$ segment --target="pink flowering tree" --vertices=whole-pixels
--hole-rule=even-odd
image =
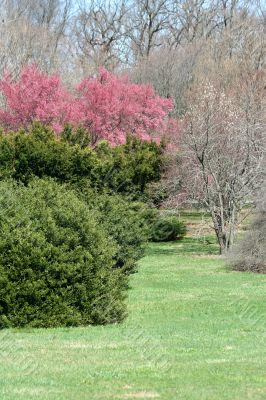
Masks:
[[[59,77],[55,75],[50,76],[40,71],[35,65],[25,67],[22,71],[17,81],[13,80],[10,75],[6,73],[0,83],[0,90],[3,94],[5,106],[0,111],[0,124],[8,130],[12,130],[29,127],[33,121],[38,121],[46,125],[50,126],[56,131],[60,131],[69,118],[69,109],[71,102],[71,97],[64,88]]]
[[[6,73],[0,83],[0,90],[4,99],[4,107],[0,108],[0,124],[7,130],[12,130],[29,127],[33,121],[38,121],[53,128],[56,132],[60,132],[66,123],[78,126],[84,127],[90,137],[92,146],[103,139],[114,145],[124,143],[128,134],[132,134],[143,140],[159,140],[170,133],[175,125],[168,115],[173,107],[172,99],[167,99],[157,96],[151,86],[134,84],[129,81],[127,77],[119,77],[102,68],[96,77],[84,79],[77,87],[74,95],[70,94],[63,86],[60,79],[57,75],[48,75],[38,70],[36,66],[27,66],[22,71],[17,81],[12,80],[11,76]]]
[[[73,120],[82,124],[90,133],[92,137],[92,144],[96,143],[101,139],[106,139],[112,144],[120,144],[125,142],[127,134],[132,134],[144,140],[157,139],[163,135],[167,130],[168,125],[167,120],[167,116],[173,107],[173,103],[171,99],[167,99],[157,96],[151,86],[130,83],[127,77],[119,77],[101,68],[96,78],[89,78],[85,79],[78,85],[77,90],[79,94],[76,104]]]

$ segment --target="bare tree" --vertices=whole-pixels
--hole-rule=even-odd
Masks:
[[[168,13],[163,26],[157,38],[154,46],[149,49],[148,56],[141,55],[133,67],[132,72],[133,79],[137,82],[144,82],[151,83],[159,94],[172,97],[175,101],[175,115],[180,116],[185,112],[186,107],[185,94],[186,90],[198,80],[205,79],[211,75],[213,80],[218,81],[221,86],[227,86],[234,85],[235,75],[239,77],[242,70],[246,75],[247,69],[253,74],[255,70],[265,67],[266,44],[265,25],[260,14],[254,13],[250,2],[243,0],[218,0],[210,2],[203,0],[190,0],[174,1],[165,3]]]
[[[215,4],[206,0],[173,0],[170,7],[168,27],[169,32],[168,41],[171,47],[175,47],[181,44],[191,43],[203,37],[206,38],[210,36],[216,25],[215,19],[218,10]]]
[[[129,18],[127,20],[127,30],[134,61],[143,58],[147,59],[149,56],[152,50],[162,45],[164,33],[168,25],[169,11],[169,0],[136,0],[130,8]]]
[[[202,47],[195,44],[188,44],[184,47],[180,46],[176,48],[162,47],[151,52],[148,59],[141,59],[131,70],[131,75],[133,80],[138,83],[148,83],[152,85],[160,96],[174,99],[175,106],[172,115],[173,116],[178,118],[184,114],[186,108],[185,99],[185,93],[193,80],[194,70],[196,64]]]
[[[126,1],[122,0],[111,1],[109,0],[92,0],[88,3],[80,4],[78,15],[75,17],[74,26],[74,30],[76,45],[77,56],[80,62],[82,68],[85,73],[97,70],[100,66],[104,66],[112,70],[118,65],[124,61],[125,55],[125,42],[126,38],[125,25],[125,20],[127,13]]]
[[[264,171],[263,164],[265,152],[264,122],[257,117],[250,118],[254,110],[249,103],[248,112],[240,107],[235,97],[220,90],[216,90],[213,85],[209,84],[200,87],[190,94],[191,106],[185,117],[184,126],[184,142],[183,153],[185,169],[185,182],[188,193],[192,194],[207,208],[211,215],[215,232],[219,243],[221,253],[225,253],[231,246],[234,240],[238,225],[240,212],[247,200],[252,198],[255,189],[262,184]]]
[[[65,39],[68,20],[71,8],[71,4],[70,0],[51,0],[41,1],[25,0],[19,1],[14,0],[9,1],[5,0],[0,5],[1,20],[0,25],[0,43],[1,47],[0,66],[1,71],[7,69],[16,75],[23,66],[28,63],[35,63],[41,66],[45,70],[49,71],[58,67],[64,58],[62,57],[63,45]]]

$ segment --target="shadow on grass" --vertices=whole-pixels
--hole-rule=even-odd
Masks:
[[[146,255],[169,255],[173,254],[184,255],[219,255],[219,249],[218,245],[214,236],[209,236],[207,237],[198,237],[200,238],[187,237],[183,239],[170,242],[150,243],[146,251]]]
[[[194,210],[196,211],[182,211],[180,214],[181,218],[188,220],[192,222],[196,220],[197,221],[204,219],[208,219],[210,218],[210,214],[207,212],[200,211]]]

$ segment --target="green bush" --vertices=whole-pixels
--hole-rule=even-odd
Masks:
[[[97,211],[91,209],[72,192],[50,180],[33,180],[28,187],[16,184],[12,181],[0,183],[0,328],[20,326],[43,327],[68,326],[91,324],[102,324],[119,321],[125,317],[124,290],[126,277],[115,265],[114,259],[117,253],[117,244],[108,234],[102,225]]]
[[[114,257],[115,263],[115,267],[121,269],[123,273],[127,275],[136,271],[137,262],[144,254],[144,246],[148,238],[148,230],[146,214],[147,211],[144,203],[128,201],[125,197],[118,194],[112,194],[104,193],[100,194],[90,189],[84,189],[78,194],[88,205],[92,210],[97,208],[100,223],[116,243],[116,251]]]
[[[174,216],[171,216],[167,217],[161,217],[151,225],[151,240],[155,242],[168,241],[173,241],[177,239],[181,239],[185,236],[186,232],[186,227],[183,222],[178,219],[178,218]]]
[[[71,127],[67,126],[60,137],[56,137],[50,129],[36,123],[28,134],[22,131],[6,135],[0,135],[0,179],[12,178],[26,184],[34,177],[51,177],[62,183],[71,183],[81,187],[88,186],[100,191],[109,190],[113,192],[129,195],[136,199],[143,197],[146,186],[149,182],[160,179],[160,175],[162,160],[162,148],[153,142],[143,142],[135,138],[128,137],[126,144],[112,147],[106,142],[101,142],[93,149],[89,147],[84,133],[81,129],[74,131]]]
[[[78,145],[82,148],[85,148],[89,146],[91,142],[88,134],[84,128],[80,127],[76,129],[73,129],[71,125],[67,124],[64,128],[60,136],[62,140],[70,144],[71,145]]]
[[[63,140],[56,138],[50,129],[38,124],[34,124],[30,133],[26,133],[22,131],[16,133],[0,136],[0,179],[11,178],[26,184],[35,177],[52,177],[61,183],[68,182],[74,182],[86,178],[89,184],[91,172],[97,162],[95,152],[89,148],[83,149],[78,145],[72,146]]]
[[[160,180],[163,159],[163,154],[162,147],[153,142],[144,142],[136,138],[128,136],[125,144],[114,147],[112,147],[106,142],[99,143],[95,149],[98,161],[93,170],[92,179],[92,186],[100,190],[105,189],[109,189],[116,193],[125,194],[135,200],[140,198],[145,199],[145,189],[149,182]]]
[[[47,326],[107,323],[121,320],[125,316],[124,290],[127,286],[128,275],[136,270],[136,262],[143,254],[143,245],[148,236],[146,206],[138,200],[145,200],[145,188],[151,182],[160,179],[163,156],[162,148],[153,142],[143,142],[130,136],[124,145],[112,147],[106,142],[99,143],[94,149],[90,148],[84,132],[67,126],[60,137],[56,137],[50,129],[35,123],[28,133],[22,131],[0,135],[0,276],[0,326]],[[50,177],[55,181],[45,181]]]
[[[150,183],[146,186],[145,194],[147,198],[150,205],[151,206],[158,208],[168,199],[169,195],[169,190],[167,186],[167,182],[166,179],[165,179],[158,181],[154,181]]]

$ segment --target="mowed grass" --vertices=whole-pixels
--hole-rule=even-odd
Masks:
[[[139,273],[132,275],[128,303],[128,318],[123,324],[111,326],[39,330],[0,330],[0,400],[22,400],[39,399],[43,400],[144,399],[154,399],[170,400],[181,399],[224,400],[266,399],[266,306],[265,297],[266,275],[233,272],[228,269],[224,260],[217,255],[217,247],[212,236],[208,239],[191,234],[184,240],[171,243],[149,245],[146,256],[140,263]]]

